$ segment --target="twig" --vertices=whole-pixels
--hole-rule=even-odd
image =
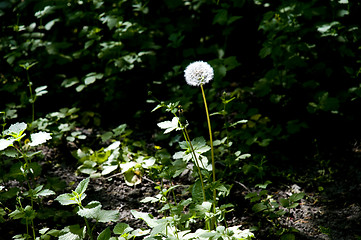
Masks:
[[[249,188],[248,188],[242,183],[237,181],[233,181],[236,183],[243,187],[243,188],[247,190],[248,193],[251,192]]]

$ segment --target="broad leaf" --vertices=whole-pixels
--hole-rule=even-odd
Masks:
[[[267,206],[263,203],[258,203],[256,204],[252,207],[252,209],[255,213],[256,211],[256,213],[267,209]]]
[[[62,194],[58,196],[55,200],[59,202],[62,205],[66,205],[77,204],[79,203],[75,200],[75,196],[73,194],[67,193],[66,194]],[[83,200],[85,198],[86,194],[84,194],[81,196],[81,200]]]
[[[1,151],[12,145],[14,140],[0,139],[0,151]]]
[[[109,240],[111,236],[111,231],[109,227],[108,227],[100,233],[97,239],[98,240]]]
[[[114,228],[113,230],[114,234],[122,235],[129,232],[133,230],[133,228],[131,228],[128,224],[124,223],[118,223]]]
[[[150,214],[136,211],[137,210],[131,210],[132,215],[136,218],[138,219],[142,219],[147,223],[149,227],[153,228],[158,225],[157,220],[152,218]]]
[[[10,127],[2,133],[5,135],[10,135],[14,137],[15,138],[19,138],[23,133],[26,129],[27,128],[27,124],[23,122],[19,123],[17,123],[10,125]]]
[[[37,146],[46,142],[46,141],[51,139],[50,133],[44,132],[40,132],[36,133],[30,135],[32,142],[29,143],[30,146]]]
[[[119,214],[117,210],[103,210],[101,209],[102,205],[97,201],[91,201],[86,207],[80,208],[79,209],[77,213],[80,216],[88,218],[94,219],[98,222],[102,222],[104,223],[109,222],[113,222],[118,221],[119,217]]]
[[[79,225],[70,225],[72,226],[68,226],[61,230],[60,235],[58,239],[61,240],[82,240],[85,238],[86,232],[86,228],[85,226],[81,228]]]
[[[296,193],[289,197],[290,202],[295,202],[300,200],[304,198],[305,194],[306,193]]]

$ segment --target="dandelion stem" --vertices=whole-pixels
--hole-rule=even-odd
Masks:
[[[206,113],[208,125],[210,141],[211,151],[212,166],[213,180],[213,184],[215,184],[216,180],[215,169],[214,150],[213,146],[212,133],[210,120],[209,115],[208,108],[204,91],[203,86],[202,84],[200,85],[201,89]],[[213,192],[213,209],[215,215],[216,209],[216,190],[214,187]],[[215,225],[213,226],[216,226],[216,222],[214,217],[212,220]]]

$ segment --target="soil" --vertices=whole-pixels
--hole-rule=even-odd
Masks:
[[[306,196],[297,208],[293,209],[289,218],[285,218],[280,222],[285,226],[293,227],[299,231],[295,233],[296,239],[307,240],[348,240],[361,239],[361,175],[358,167],[349,163],[361,162],[357,152],[354,160],[344,163],[348,166],[332,174],[332,180],[325,181],[322,185],[317,186],[306,181],[302,184],[296,184],[273,186],[270,191],[274,199],[284,198],[296,192],[305,192]],[[130,212],[131,209],[150,213],[154,216],[158,216],[157,205],[140,203],[143,198],[156,195],[159,191],[154,188],[157,184],[145,176],[141,184],[134,186],[126,185],[121,175],[116,175],[112,177],[92,179],[87,190],[87,201],[95,200],[100,201],[104,209],[120,210],[120,220],[118,221],[128,223],[132,228],[145,227],[144,222],[134,218]],[[278,239],[270,235],[271,225],[251,210],[252,205],[243,197],[250,191],[256,191],[256,189],[249,188],[241,183],[235,182],[229,199],[235,206],[235,210],[227,215],[227,221],[229,226],[241,224],[245,229],[255,226],[261,226],[260,230],[254,232],[257,240]],[[65,182],[68,187],[63,191],[67,192],[79,183],[85,177],[75,175],[76,165],[75,160],[69,155],[62,154],[63,149],[50,149],[45,147],[41,150],[45,156],[43,166],[44,179],[37,180],[45,183],[47,177],[56,177]],[[20,229],[25,230],[25,225],[18,226],[15,222],[13,225],[0,224],[1,239],[9,239]],[[48,207],[54,207],[60,211],[72,211],[70,206],[61,207],[57,202],[48,201]],[[70,222],[78,223],[78,218],[68,218],[67,226]],[[16,182],[8,182],[8,186],[20,184]]]

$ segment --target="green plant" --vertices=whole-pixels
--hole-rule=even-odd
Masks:
[[[205,108],[210,140],[210,146],[207,145],[206,141],[202,136],[191,140],[187,131],[188,121],[184,125],[181,116],[182,111],[179,106],[179,102],[171,103],[167,104],[156,99],[160,103],[152,110],[154,111],[160,108],[164,108],[166,112],[171,112],[174,116],[172,121],[165,121],[158,123],[159,127],[164,130],[164,134],[181,130],[185,141],[179,143],[180,151],[176,152],[172,157],[175,161],[171,164],[172,166],[165,169],[163,175],[171,179],[178,176],[191,167],[191,159],[193,164],[193,168],[197,173],[195,183],[188,189],[192,197],[177,201],[173,190],[178,187],[177,185],[164,189],[162,185],[159,188],[160,192],[157,196],[145,198],[142,202],[147,202],[160,203],[164,204],[160,211],[169,211],[169,217],[159,220],[163,224],[161,228],[157,225],[150,222],[149,216],[145,218],[145,213],[140,214],[136,213],[136,216],[144,219],[152,229],[150,236],[155,236],[158,234],[165,236],[173,236],[175,239],[202,238],[203,234],[209,233],[209,238],[218,238],[227,239],[226,235],[221,236],[220,229],[229,229],[226,223],[226,227],[218,226],[219,223],[225,220],[225,213],[231,211],[233,204],[228,204],[217,206],[217,198],[222,196],[226,197],[229,193],[231,186],[224,183],[220,180],[216,181],[216,173],[213,140],[208,108],[203,88],[203,84],[209,82],[213,77],[213,69],[209,64],[200,61],[189,65],[185,71],[185,77],[188,84],[194,86],[200,86],[203,100]],[[189,226],[195,221],[204,219],[206,230],[199,229],[196,233],[200,233],[200,235],[192,235],[185,236],[189,231]],[[208,163],[208,159],[204,154],[211,149],[211,163]],[[228,137],[215,142],[217,146],[224,144]],[[173,192],[173,198],[171,202],[167,197],[168,192]],[[250,233],[246,238],[254,236]],[[219,152],[224,152],[224,150],[219,150]]]
[[[305,194],[301,192],[292,194],[289,198],[282,198],[275,200],[273,195],[270,195],[266,189],[271,182],[267,181],[263,184],[257,184],[256,187],[260,188],[260,191],[251,192],[246,195],[245,198],[250,200],[251,203],[254,203],[252,210],[256,213],[260,214],[269,221],[272,225],[276,235],[280,236],[282,240],[291,239],[295,239],[293,232],[299,232],[294,228],[288,226],[288,219],[290,218],[291,210],[295,208],[299,205],[299,201],[304,198]],[[286,218],[286,225],[281,224],[280,218]]]
[[[160,219],[156,219],[147,213],[138,212],[133,210],[132,213],[136,218],[143,219],[151,229],[151,230],[148,234],[146,239],[150,240],[155,239],[169,239],[180,240],[197,239],[201,240],[210,239],[233,240],[246,240],[251,239],[254,235],[248,230],[240,230],[238,226],[226,228],[223,226],[219,226],[214,230],[210,230],[198,229],[194,232],[191,232],[191,230],[179,230],[176,226],[174,219],[170,217]],[[205,212],[209,211],[212,206],[211,202],[207,207],[204,202]]]
[[[40,166],[36,162],[32,162],[33,157],[41,152],[39,151],[32,151],[33,148],[46,142],[51,139],[50,133],[44,132],[32,133],[30,136],[31,141],[29,141],[23,146],[23,138],[27,135],[24,133],[28,125],[22,122],[13,124],[7,129],[2,132],[0,143],[0,150],[1,154],[11,159],[17,160],[19,163],[13,163],[10,173],[3,176],[3,178],[16,178],[27,183],[28,191],[21,193],[18,189],[14,188],[11,194],[6,198],[10,198],[17,195],[17,202],[16,209],[7,215],[12,219],[20,219],[25,221],[26,227],[26,234],[22,235],[17,235],[15,239],[27,239],[32,237],[35,240],[36,236],[34,220],[36,216],[36,211],[34,207],[34,202],[38,202],[39,206],[41,204],[40,199],[44,197],[55,194],[54,191],[47,189],[42,185],[35,186],[35,178],[39,173]],[[23,207],[22,200],[26,199],[30,200],[30,204]]]
[[[101,203],[97,201],[93,201],[89,202],[86,206],[83,205],[83,201],[86,196],[85,192],[88,186],[90,179],[86,178],[81,181],[75,189],[75,190],[70,193],[60,194],[55,200],[59,202],[62,205],[75,205],[76,207],[75,211],[77,215],[84,218],[85,226],[82,227],[78,225],[67,226],[60,231],[59,236],[64,239],[71,238],[75,238],[84,239],[87,234],[90,239],[94,239],[93,232],[95,225],[91,226],[88,219],[92,219],[96,221],[96,223],[100,222],[104,223],[111,222],[116,222],[119,218],[119,214],[117,210],[103,210]]]

